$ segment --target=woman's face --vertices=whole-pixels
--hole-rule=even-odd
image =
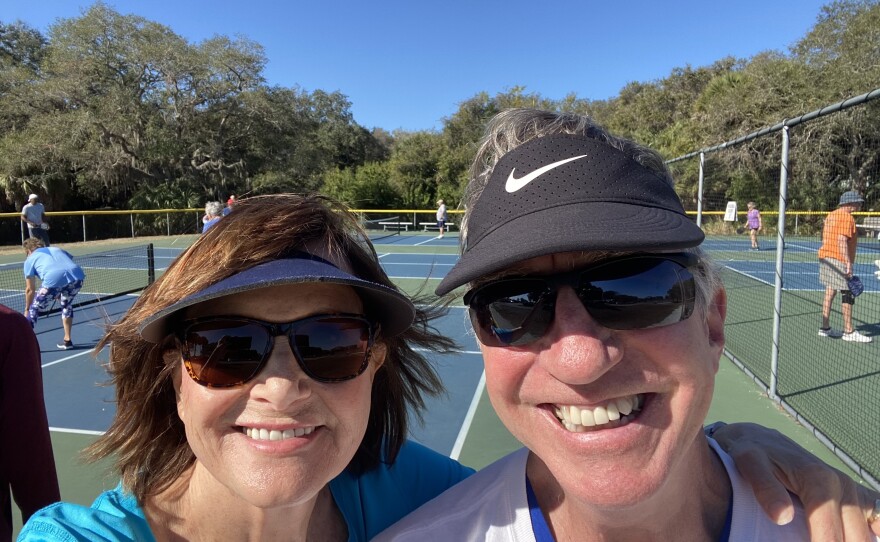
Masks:
[[[371,388],[375,372],[384,360],[384,346],[374,345],[370,365],[364,373],[353,379],[337,383],[319,383],[305,374],[293,356],[287,337],[274,337],[274,346],[264,368],[249,382],[236,388],[209,388],[192,381],[182,363],[175,373],[178,415],[185,425],[187,440],[197,459],[192,480],[210,490],[227,490],[232,496],[258,507],[267,508],[297,504],[311,499],[350,462],[364,436],[370,411]],[[348,313],[363,314],[362,301],[351,287],[322,283],[308,283],[273,287],[232,295],[200,304],[187,311],[186,318],[229,315],[246,317],[273,322],[289,322],[317,314]]]

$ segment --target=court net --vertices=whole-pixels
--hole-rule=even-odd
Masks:
[[[400,215],[372,218],[365,213],[361,215],[361,224],[372,242],[388,238],[400,234],[401,231],[408,231],[413,222],[407,222],[401,219]]]
[[[89,305],[142,290],[155,280],[155,262],[153,245],[149,244],[76,256],[72,258],[84,270],[86,277],[83,287],[74,300],[73,307]],[[25,282],[22,262],[0,265],[0,303],[20,313],[25,310]],[[52,314],[61,310],[56,302],[51,309],[43,314]],[[40,281],[36,279],[38,289]]]

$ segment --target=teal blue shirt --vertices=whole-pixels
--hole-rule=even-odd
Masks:
[[[451,459],[413,442],[406,442],[393,465],[381,465],[360,475],[353,475],[345,471],[330,482],[331,493],[347,524],[350,542],[367,541],[410,512],[474,472]],[[142,509],[133,496],[118,486],[114,489],[103,493],[88,507],[67,503],[55,503],[34,514],[21,531],[17,541],[81,541],[85,542],[106,541],[155,541]]]

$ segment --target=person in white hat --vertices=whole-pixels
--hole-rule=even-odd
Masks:
[[[45,209],[42,203],[39,202],[39,198],[37,194],[30,194],[28,198],[28,203],[22,208],[21,217],[21,221],[27,225],[30,238],[40,239],[46,247],[50,246],[48,231],[49,226],[45,218]]]

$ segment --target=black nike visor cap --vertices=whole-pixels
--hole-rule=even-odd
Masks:
[[[457,287],[529,259],[550,254],[580,251],[657,252],[686,249],[698,246],[704,239],[704,233],[685,212],[681,202],[670,183],[662,175],[643,166],[621,151],[600,140],[576,135],[559,134],[535,138],[506,153],[495,165],[481,194],[469,212],[460,258],[436,289],[437,295],[445,295]]]

